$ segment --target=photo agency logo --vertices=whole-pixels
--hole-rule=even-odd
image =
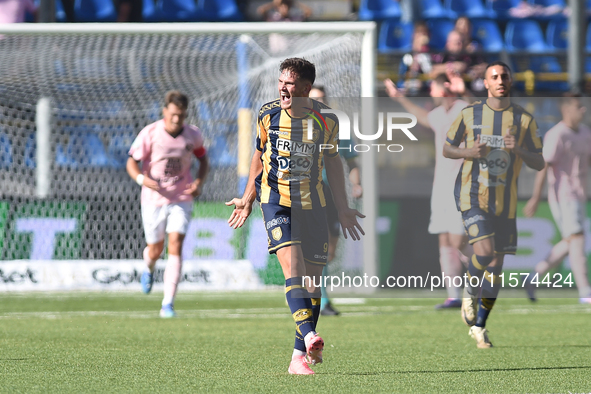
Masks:
[[[412,141],[417,141],[416,136],[409,130],[417,125],[417,119],[415,115],[409,113],[399,112],[377,112],[377,132],[370,134],[365,134],[360,131],[360,117],[359,112],[353,112],[353,133],[359,143],[352,142],[349,146],[337,146],[336,150],[353,150],[360,153],[372,150],[381,151],[385,151],[395,153],[404,151],[403,145],[392,142],[395,131],[401,131]],[[322,108],[319,112],[311,108],[305,108],[309,111],[308,115],[315,121],[311,122],[307,122],[307,138],[314,141],[314,127],[315,125],[322,130],[329,130],[324,114],[331,114],[335,116],[338,122],[339,140],[352,140],[351,122],[348,114],[340,110]],[[329,150],[336,148],[331,144],[320,144],[320,151]],[[387,143],[377,143],[384,133],[385,129]],[[400,123],[405,120],[410,120],[410,122]]]

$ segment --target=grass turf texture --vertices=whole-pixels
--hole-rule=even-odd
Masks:
[[[577,299],[544,299],[534,305],[523,299],[500,299],[488,324],[494,349],[477,349],[457,311],[435,311],[433,307],[440,299],[368,299],[364,305],[341,305],[342,317],[321,317],[319,330],[326,342],[323,364],[314,368],[316,376],[289,376],[287,370],[292,350],[294,325],[280,290],[260,293],[180,293],[176,305],[179,318],[167,320],[157,318],[161,294],[145,296],[128,293],[11,294],[2,296],[0,308],[0,392],[191,392],[212,391],[301,392],[313,387],[315,392],[484,392],[488,393],[591,392],[591,338],[589,334],[590,307],[577,304]]]

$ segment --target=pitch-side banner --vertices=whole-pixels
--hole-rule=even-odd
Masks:
[[[140,276],[146,264],[140,260],[48,260],[46,261],[19,261],[5,262],[0,265],[0,291],[90,290],[127,290],[140,291]],[[245,290],[258,289],[263,287],[259,276],[252,265],[248,260],[191,260],[183,262],[183,272],[179,288],[185,290]],[[162,290],[163,276],[165,264],[158,264],[155,273],[154,290]]]

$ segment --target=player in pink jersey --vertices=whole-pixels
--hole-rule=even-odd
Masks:
[[[536,284],[531,281],[541,282],[548,271],[558,265],[569,254],[571,267],[579,293],[581,303],[591,304],[591,288],[587,275],[587,259],[585,253],[584,225],[586,220],[585,207],[587,201],[586,190],[587,171],[591,161],[591,129],[581,123],[586,110],[577,96],[567,96],[561,106],[563,119],[546,133],[544,140],[543,155],[547,164],[545,168],[537,174],[532,196],[524,208],[524,214],[529,217],[533,216],[537,209],[546,175],[548,179],[548,200],[552,214],[561,232],[562,240],[554,246],[546,259],[537,264],[534,271],[528,276],[525,285],[529,298],[535,302]]]
[[[431,217],[428,231],[432,234],[438,234],[441,270],[447,276],[451,278],[462,276],[463,269],[461,260],[466,257],[460,252],[468,244],[460,212],[457,210],[454,198],[454,189],[455,179],[462,164],[462,160],[454,160],[443,157],[443,146],[449,129],[462,110],[468,105],[465,101],[460,100],[458,96],[466,95],[466,90],[463,78],[449,71],[448,75],[440,74],[431,83],[430,95],[437,106],[430,112],[406,98],[402,92],[398,90],[392,81],[388,79],[384,81],[388,95],[397,101],[409,112],[416,116],[419,123],[424,126],[432,129],[435,135],[436,161],[431,200]],[[436,306],[437,309],[461,307],[461,287],[456,287],[446,281],[448,297],[444,303]]]
[[[202,134],[197,127],[184,124],[189,101],[187,96],[177,91],[171,91],[166,94],[162,119],[145,127],[139,134],[130,148],[127,169],[128,174],[141,186],[141,206],[143,223],[147,245],[142,255],[147,266],[141,277],[142,289],[146,294],[152,290],[154,268],[157,260],[163,251],[165,236],[168,233],[168,260],[164,274],[164,295],[160,316],[166,318],[176,316],[173,304],[181,274],[182,262],[181,256],[183,242],[192,213],[193,199],[201,194],[203,185],[209,169],[209,164]],[[200,163],[197,178],[193,180],[190,171],[194,155]],[[138,165],[141,160],[142,170]]]

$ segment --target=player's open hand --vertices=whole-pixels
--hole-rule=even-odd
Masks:
[[[480,135],[477,135],[472,148],[471,147],[472,152],[471,157],[476,158],[482,158],[486,156],[486,152],[487,148],[486,147],[486,143],[481,143],[480,140]]]
[[[141,185],[145,186],[150,189],[158,191],[160,189],[159,184],[158,182],[151,178],[147,172],[145,172],[143,173],[144,177],[143,184]]]
[[[390,96],[388,97],[394,98],[405,97],[405,95],[403,91],[397,88],[393,81],[390,79],[385,79],[383,82],[385,86],[386,90],[386,93]]]
[[[539,200],[533,197],[531,198],[530,198],[526,204],[523,209],[523,214],[527,217],[533,217],[535,214],[537,210],[539,202]]]
[[[249,216],[252,210],[252,203],[245,202],[241,199],[235,198],[230,201],[225,203],[228,207],[234,205],[234,209],[229,219],[228,220],[229,226],[235,229],[242,227],[245,222]]]
[[[339,212],[339,219],[345,239],[349,238],[347,234],[348,232],[353,240],[360,240],[361,238],[359,234],[365,235],[364,231],[358,222],[356,217],[365,218],[365,216],[355,209],[347,208],[346,210]]]
[[[203,188],[201,183],[198,179],[193,182],[189,183],[183,193],[186,195],[189,194],[196,198],[202,194],[202,190]]]

